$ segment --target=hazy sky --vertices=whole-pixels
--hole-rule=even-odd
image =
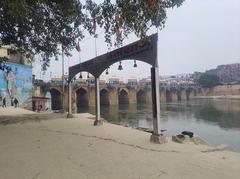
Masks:
[[[166,26],[163,30],[159,32],[158,52],[159,70],[160,75],[165,75],[187,73],[191,73],[195,71],[204,71],[211,68],[216,68],[216,65],[232,63],[240,63],[240,0],[186,0],[181,7],[169,10]],[[129,76],[135,76],[139,78],[150,76],[150,66],[144,63],[138,62],[138,68],[133,68],[133,61],[123,61],[123,71],[117,71],[118,63],[110,67],[108,78],[115,75],[125,79]],[[86,34],[86,38],[81,41],[80,44],[82,50],[80,54],[82,62],[90,59],[95,56],[94,43],[94,38],[90,37]],[[49,78],[51,71],[53,76],[56,75],[61,75],[61,60],[57,62],[53,60],[50,67],[44,76],[41,75],[41,78],[45,80]],[[97,50],[99,55],[107,52],[107,45],[104,41],[104,37],[103,30],[97,28],[97,32],[100,36],[97,40]],[[79,63],[79,56],[78,51],[74,50],[72,51],[73,57],[65,57],[65,73],[68,67]],[[34,63],[33,73],[39,78],[40,76],[39,62]],[[124,42],[125,45],[138,39],[134,35],[130,35]],[[156,29],[151,29],[150,33],[157,33]],[[107,76],[103,73],[103,77],[107,78]]]

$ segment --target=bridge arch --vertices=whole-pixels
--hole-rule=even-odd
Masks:
[[[61,95],[62,93],[62,89],[59,87],[60,88],[56,87],[50,87],[44,92],[46,93],[48,91],[55,90],[59,92]]]
[[[100,90],[100,105],[103,106],[109,106],[110,104],[109,95],[109,91],[105,88],[104,88]]]
[[[49,93],[50,91],[51,97],[51,109],[54,110],[58,110],[62,109],[62,100],[61,100],[62,98],[61,93],[58,89],[54,88],[50,88]]]
[[[76,91],[76,101],[77,111],[78,111],[82,108],[88,108],[89,104],[88,95],[88,91],[84,88],[78,88]]]
[[[124,89],[120,89],[118,95],[118,101],[119,105],[125,104],[129,104],[129,95],[128,91]]]
[[[89,90],[85,87],[81,86],[79,87],[78,85],[78,87],[74,89],[75,93],[79,90],[81,89],[87,91]]]
[[[137,92],[137,104],[142,104],[147,102],[147,95],[145,91],[141,89]]]

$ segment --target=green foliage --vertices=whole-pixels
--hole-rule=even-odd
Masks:
[[[207,88],[211,88],[216,86],[220,84],[220,81],[218,76],[216,75],[204,73],[205,74],[201,75],[198,81],[199,84],[203,87]]]
[[[180,6],[184,0],[118,0],[114,3],[110,0],[105,0],[101,3],[97,3],[91,0],[82,1],[78,0],[0,0],[0,45],[13,44],[16,46],[18,51],[26,52],[27,50],[31,55],[40,54],[42,57],[44,62],[44,67],[48,66],[50,58],[59,54],[62,46],[66,55],[70,55],[69,51],[73,49],[77,38],[81,39],[84,38],[83,31],[86,31],[93,35],[93,22],[96,18],[97,25],[105,30],[105,41],[112,47],[113,43],[112,37],[116,32],[116,23],[120,28],[122,34],[120,42],[115,42],[114,45],[116,45],[122,41],[128,34],[134,32],[139,38],[145,38],[148,29],[152,26],[163,28],[166,20],[166,9]],[[119,16],[119,21],[116,20],[115,16]]]

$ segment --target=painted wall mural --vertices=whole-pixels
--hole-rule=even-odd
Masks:
[[[10,104],[11,106],[11,99],[16,97],[18,99],[20,107],[30,108],[32,95],[32,67],[28,66],[21,65],[13,63],[6,62],[6,65],[11,67],[12,71],[8,73],[0,70],[0,98],[6,98],[8,107]]]

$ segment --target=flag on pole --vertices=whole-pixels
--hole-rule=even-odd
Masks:
[[[154,8],[156,5],[156,0],[148,0],[148,3],[150,8]]]
[[[76,45],[76,49],[79,53],[81,50],[79,40],[78,38],[78,41]]]
[[[96,31],[96,18],[94,16],[93,23],[93,32],[95,35]]]

